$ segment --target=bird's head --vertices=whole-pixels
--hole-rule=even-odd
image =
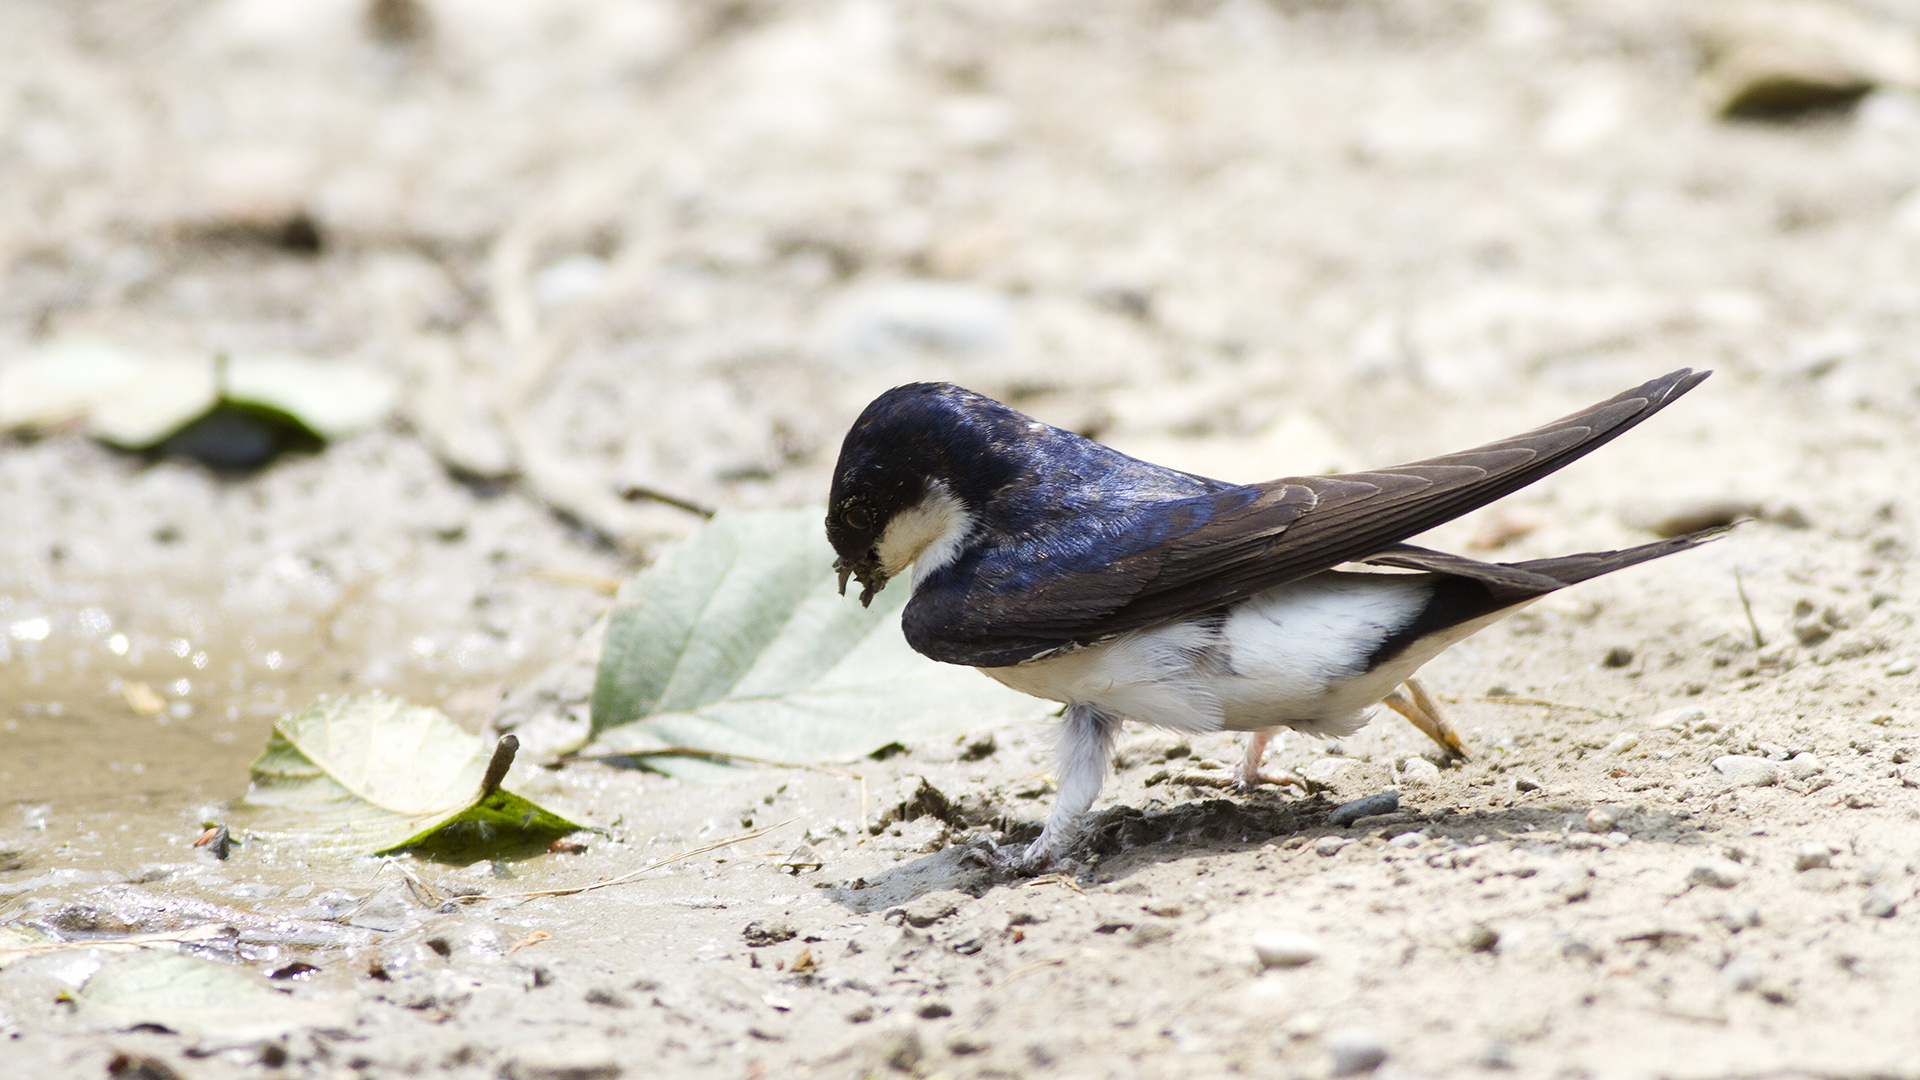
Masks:
[[[825,532],[836,553],[842,594],[850,577],[859,580],[863,605],[912,564],[927,572],[954,559],[973,532],[982,504],[1017,469],[995,429],[1012,422],[1029,423],[1026,418],[995,401],[948,384],[922,384],[890,389],[870,404],[851,428],[843,444],[830,493]]]

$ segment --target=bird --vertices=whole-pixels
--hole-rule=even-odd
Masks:
[[[1056,800],[1037,839],[1000,859],[1018,872],[1037,872],[1070,854],[1104,779],[1124,720],[1183,733],[1252,732],[1236,778],[1243,791],[1269,779],[1259,770],[1270,739],[1285,729],[1336,739],[1364,727],[1377,703],[1397,709],[1452,753],[1466,750],[1414,673],[1448,647],[1560,588],[1691,548],[1723,530],[1707,530],[1633,547],[1508,563],[1485,562],[1405,542],[1569,465],[1672,404],[1711,374],[1682,368],[1525,433],[1463,451],[1372,471],[1231,483],[1142,461],[951,383],[917,382],[885,391],[864,408],[844,438],[831,485],[826,523],[841,595],[856,578],[862,605],[911,568],[911,595],[900,616],[906,642],[931,660],[973,667],[1011,688],[1065,705],[1055,751]]]

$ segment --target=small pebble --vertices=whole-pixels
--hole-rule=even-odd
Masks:
[[[1569,850],[1597,849],[1607,847],[1606,841],[1602,837],[1590,834],[1580,833],[1575,833],[1567,836],[1564,843]]]
[[[1432,762],[1420,757],[1414,757],[1406,760],[1401,766],[1400,779],[1403,784],[1410,786],[1428,786],[1440,782],[1441,770]]]
[[[1736,786],[1771,786],[1778,782],[1780,771],[1779,764],[1764,758],[1746,755],[1729,755],[1714,759],[1712,764],[1715,771]]]
[[[1622,732],[1606,743],[1604,748],[1605,752],[1615,754],[1624,754],[1636,747],[1640,740],[1640,736],[1634,732]]]
[[[1602,806],[1590,809],[1585,818],[1585,825],[1589,832],[1596,833],[1607,833],[1613,830],[1618,821],[1618,814],[1611,808]]]
[[[1624,668],[1632,663],[1635,655],[1633,650],[1627,647],[1616,645],[1609,649],[1602,660],[1603,667],[1612,668]]]
[[[1889,918],[1897,914],[1898,902],[1892,893],[1882,888],[1877,888],[1870,891],[1862,901],[1860,908],[1862,914],[1874,918]]]
[[[1417,847],[1426,842],[1428,838],[1422,832],[1408,832],[1395,837],[1389,841],[1388,847],[1399,849],[1409,849]]]
[[[1882,670],[1888,676],[1902,676],[1912,674],[1916,669],[1916,660],[1907,656],[1890,661]]]
[[[1490,1069],[1507,1070],[1515,1067],[1512,1048],[1507,1042],[1497,1040],[1487,1044],[1478,1058],[1479,1065]]]
[[[1396,812],[1399,808],[1399,795],[1397,791],[1386,791],[1347,802],[1335,808],[1329,815],[1329,823],[1336,826],[1348,825],[1366,816]]]
[[[1350,1076],[1373,1071],[1387,1059],[1388,1052],[1381,1038],[1369,1029],[1361,1027],[1347,1027],[1335,1031],[1328,1036],[1327,1043],[1332,1059],[1332,1076]]]
[[[767,919],[750,921],[743,929],[744,942],[751,947],[762,947],[787,941],[797,936],[797,929],[782,916]]]
[[[1317,840],[1314,845],[1315,852],[1322,856],[1331,856],[1337,854],[1348,842],[1347,838],[1335,836],[1325,836]]]
[[[1747,876],[1747,870],[1738,864],[1725,860],[1714,860],[1697,865],[1691,870],[1687,879],[1690,884],[1705,885],[1717,888],[1731,888],[1743,882]]]
[[[624,1069],[614,1049],[605,1039],[572,1035],[567,1039],[521,1046],[513,1050],[503,1073],[510,1080],[601,1080],[618,1076]]]
[[[1721,971],[1721,981],[1729,989],[1739,992],[1750,991],[1759,985],[1764,973],[1757,962],[1744,958],[1738,958],[1729,962]]]
[[[1465,940],[1468,947],[1475,952],[1491,952],[1496,948],[1500,940],[1500,936],[1497,930],[1483,924],[1476,924],[1468,933]]]
[[[1284,930],[1269,930],[1256,933],[1252,940],[1253,949],[1263,968],[1280,967],[1299,967],[1313,962],[1323,956],[1323,949],[1316,939],[1304,933]]]
[[[1514,786],[1516,791],[1523,792],[1542,790],[1543,786],[1538,780],[1522,776],[1514,778]]]
[[[1825,844],[1814,842],[1808,842],[1800,845],[1795,854],[1794,866],[1797,871],[1803,871],[1819,868],[1831,867],[1831,853]]]
[[[1801,752],[1793,756],[1785,763],[1784,768],[1788,775],[1797,780],[1804,780],[1825,770],[1825,765],[1818,757],[1809,752]]]

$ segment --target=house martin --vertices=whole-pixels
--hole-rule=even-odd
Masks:
[[[1718,529],[1627,549],[1491,564],[1403,542],[1561,469],[1663,409],[1710,374],[1683,368],[1532,431],[1470,450],[1380,470],[1233,484],[1144,462],[949,383],[915,383],[885,392],[865,409],[846,436],[835,471],[826,523],[843,594],[849,577],[858,579],[862,604],[911,567],[912,594],[901,621],[910,646],[937,661],[975,667],[1012,688],[1066,705],[1058,746],[1056,803],[1040,835],[1015,861],[1036,870],[1067,852],[1101,787],[1122,719],[1192,734],[1232,730],[1254,733],[1237,778],[1244,789],[1259,783],[1266,744],[1284,727],[1322,737],[1344,737],[1365,725],[1374,704],[1389,704],[1455,755],[1466,750],[1414,673],[1442,650],[1548,593],[1578,582],[1695,546]],[[1383,569],[1335,569],[1350,562]]]

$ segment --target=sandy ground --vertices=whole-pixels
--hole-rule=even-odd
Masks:
[[[318,1025],[261,1041],[122,1028],[66,1003],[107,956],[66,950],[0,970],[0,1074],[100,1077],[116,1053],[162,1061],[180,1076],[1130,1077],[1392,1075],[1920,1077],[1920,785],[1913,560],[1920,503],[1920,98],[1883,88],[1853,106],[1775,122],[1714,120],[1699,89],[1701,5],[1560,2],[760,3],[438,0],[414,4],[11,0],[0,11],[0,359],[62,336],[194,350],[285,350],[383,365],[414,388],[393,424],[240,479],[113,452],[69,431],[0,444],[0,920],[73,940],[210,924],[237,932],[187,949],[263,972],[318,968],[288,985]],[[1222,790],[1234,742],[1133,732],[1077,861],[1035,881],[994,878],[969,851],[1031,835],[1050,802],[1045,725],[1007,725],[849,765],[862,781],[800,770],[752,770],[717,786],[604,767],[518,768],[508,784],[603,829],[581,853],[472,866],[319,860],[256,841],[221,862],[187,845],[238,796],[273,720],[321,693],[384,689],[524,738],[527,762],[581,732],[595,627],[614,583],[699,522],[633,488],[720,508],[820,504],[841,431],[875,390],[915,378],[949,378],[1151,458],[1237,480],[1404,460],[1508,434],[1680,365],[1716,369],[1693,395],[1594,457],[1425,541],[1514,559],[1637,543],[1658,523],[1735,506],[1759,517],[1710,547],[1566,591],[1457,647],[1428,667],[1475,757],[1435,770],[1422,738],[1391,715],[1338,745],[1283,738],[1269,759],[1322,785],[1313,797]],[[531,899],[506,894],[584,883],[770,824],[775,831],[589,894]],[[1849,10],[1896,44],[1920,27],[1904,6]],[[1400,809],[1336,826],[1334,806],[1392,789]],[[1280,931],[1310,936],[1287,964],[1263,967],[1252,943]],[[157,718],[129,708],[132,681],[165,696]]]

